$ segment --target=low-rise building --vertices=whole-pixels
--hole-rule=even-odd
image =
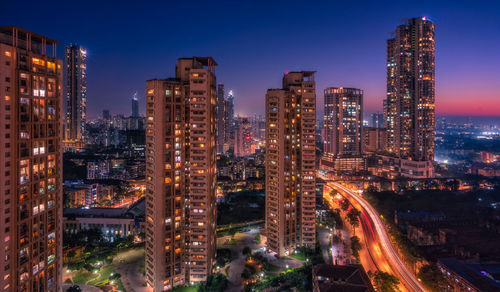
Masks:
[[[500,276],[500,263],[491,263],[487,264],[471,263],[460,261],[455,258],[442,258],[438,260],[437,265],[447,282],[447,287],[445,287],[443,291],[448,292],[448,291],[459,292],[491,292],[500,291],[499,274]]]
[[[137,235],[144,232],[144,225],[145,203],[145,199],[141,199],[127,208],[92,208],[88,209],[78,208],[65,208],[63,214],[63,232],[75,234],[82,230],[87,230],[96,229],[100,230],[106,239],[110,241],[117,237],[123,238],[132,235]]]
[[[419,179],[422,178],[430,178],[434,177],[434,166],[432,161],[418,161],[403,159],[395,157],[382,155],[373,155],[369,160],[368,170],[373,175],[385,177],[391,179],[398,177],[403,177]]]
[[[375,292],[368,276],[361,265],[340,265],[320,264],[313,267],[312,277],[313,285],[313,291],[316,292],[338,291],[349,292]]]

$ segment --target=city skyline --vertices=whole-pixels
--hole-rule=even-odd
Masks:
[[[500,4],[421,0],[411,3],[389,0],[381,3],[364,0],[353,3],[313,1],[226,2],[172,1],[116,4],[92,2],[76,7],[59,0],[48,3],[31,3],[27,9],[9,1],[6,25],[0,25],[0,232],[0,291],[46,292],[117,291],[157,292],[166,291],[229,292],[238,291],[416,291],[500,291],[500,102],[500,37],[500,25],[495,21]]]
[[[211,38],[200,36],[193,25],[185,27],[180,35],[192,35],[193,37],[175,37],[151,47],[147,41],[167,30],[164,24],[160,25],[147,14],[152,13],[148,6],[128,6],[111,15],[112,24],[105,27],[91,23],[78,24],[73,14],[83,15],[91,7],[65,13],[70,7],[62,4],[58,6],[62,16],[61,20],[74,25],[56,26],[52,23],[39,25],[37,20],[45,8],[41,6],[13,19],[6,17],[5,23],[23,23],[24,28],[44,31],[54,27],[52,35],[66,44],[78,42],[88,49],[88,116],[95,119],[106,104],[113,104],[112,113],[129,113],[127,100],[132,92],[139,91],[139,103],[144,104],[144,87],[142,80],[171,74],[172,60],[184,55],[211,55],[219,61],[218,80],[235,92],[235,113],[263,114],[265,89],[278,86],[273,77],[293,70],[305,69],[316,70],[317,87],[321,90],[333,86],[342,86],[360,88],[365,92],[365,112],[382,112],[381,101],[385,95],[384,72],[385,40],[389,38],[395,24],[403,24],[402,17],[414,17],[424,15],[433,20],[438,28],[436,44],[437,73],[436,88],[436,111],[437,115],[498,116],[500,105],[494,102],[499,90],[493,76],[498,76],[500,59],[495,53],[500,45],[496,39],[490,37],[498,27],[493,18],[500,7],[492,2],[473,6],[455,2],[421,2],[421,6],[409,8],[388,4],[356,3],[367,8],[360,11],[352,4],[323,4],[305,8],[285,7],[272,3],[264,6],[259,1],[253,8],[242,5],[224,5],[224,10],[201,3],[202,8],[191,16],[194,20],[207,10],[222,17],[210,24],[214,32]],[[305,41],[295,47],[283,48],[279,45],[293,30],[301,34],[312,29],[314,33],[304,34]],[[309,25],[288,23],[287,19],[304,13]],[[107,18],[115,6],[104,6],[102,12],[94,13],[96,20]],[[133,41],[130,46],[116,47],[115,42],[131,34]],[[163,58],[153,64],[149,56],[156,54],[162,51]],[[187,4],[170,2],[165,8],[181,8]],[[141,25],[128,21],[132,18],[146,21]],[[318,103],[318,114],[322,113],[322,97]],[[152,28],[145,34],[140,33],[146,25]],[[259,21],[248,29],[256,14]],[[8,3],[7,8],[16,9],[18,4]],[[198,39],[199,43],[194,46],[191,39]],[[243,75],[239,71],[242,67],[246,69]],[[285,25],[290,25],[289,29],[282,30]],[[109,34],[110,30],[117,33]]]

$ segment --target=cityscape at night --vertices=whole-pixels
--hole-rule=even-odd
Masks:
[[[157,292],[288,291],[397,292],[500,292],[500,81],[500,1],[249,1],[42,1],[3,2],[0,29],[0,267],[0,291],[41,292]]]

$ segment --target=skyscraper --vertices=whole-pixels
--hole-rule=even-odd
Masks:
[[[217,153],[224,153],[224,146],[226,134],[225,123],[225,91],[224,84],[218,84],[217,87]]]
[[[176,77],[162,80],[154,79],[146,82],[147,123],[146,128],[146,176],[147,181],[146,194],[146,276],[147,284],[157,291],[169,290],[178,285],[205,281],[212,271],[215,259],[216,225],[216,161],[216,81],[215,70],[216,62],[210,57],[179,58],[176,68]]]
[[[371,117],[370,126],[374,128],[383,128],[384,126],[384,114],[380,113],[374,113],[370,115],[372,116]]]
[[[419,161],[434,161],[435,99],[435,39],[434,24],[428,19],[422,17],[408,20],[407,24],[398,26],[395,32],[395,37],[387,41],[387,97],[384,110],[387,127],[387,144],[388,150],[403,159]]]
[[[103,112],[103,120],[107,122],[111,121],[111,118],[110,111],[106,109],[104,109]]]
[[[137,95],[137,92],[135,92],[132,97],[131,103],[132,107],[131,117],[134,118],[138,118],[139,116],[139,103]]]
[[[224,103],[224,137],[223,152],[226,152],[233,148],[234,148],[234,146],[232,142],[230,130],[231,128],[231,122],[232,120],[230,116],[231,101],[225,98]]]
[[[362,154],[362,150],[363,106],[363,91],[355,88],[332,87],[325,89],[324,94],[325,117],[324,119],[325,135],[324,139],[325,153],[321,161],[323,166],[329,170],[334,170],[338,172],[358,172],[365,169],[365,163]]]
[[[65,140],[85,140],[86,109],[87,99],[87,83],[86,66],[87,52],[83,47],[76,45],[70,45],[65,48],[65,62],[66,74],[65,89],[66,103]]]
[[[230,133],[230,138],[233,139],[234,139],[235,122],[234,109],[234,95],[232,90],[230,90],[227,97],[228,103],[228,107],[227,112],[228,110],[230,129],[229,128]]]
[[[0,273],[0,291],[61,291],[62,247],[62,159],[61,155],[62,113],[62,61],[55,58],[57,42],[48,38],[14,26],[0,27],[0,108],[0,193],[2,197],[0,204]]]
[[[283,76],[283,89],[268,89],[266,96],[266,218],[267,247],[278,255],[283,256],[293,252],[296,247],[301,246],[313,248],[315,244],[315,199],[316,159],[315,155],[316,101],[314,71],[302,71],[300,72],[288,72]]]
[[[239,157],[243,156],[247,156],[251,155],[252,135],[252,125],[249,123],[248,118],[238,117],[236,120],[234,146],[234,155]]]

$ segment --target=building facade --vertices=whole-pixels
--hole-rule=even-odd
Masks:
[[[365,170],[365,162],[362,156],[363,102],[363,91],[359,89],[339,87],[331,87],[324,90],[325,105],[324,130],[324,149],[325,153],[322,159],[322,164],[326,169],[341,172],[357,172]]]
[[[218,84],[217,87],[217,154],[224,153],[224,147],[226,135],[226,128],[225,121],[226,117],[225,110],[226,112],[225,101],[225,89],[224,84]]]
[[[179,58],[176,68],[176,77],[162,80],[154,79],[146,82],[146,112],[147,116],[146,161],[146,274],[147,284],[157,291],[169,290],[179,285],[205,281],[211,273],[215,261],[216,219],[216,90],[215,61],[210,57]]]
[[[408,20],[407,24],[398,26],[395,32],[395,37],[387,41],[387,97],[384,103],[384,115],[386,119],[388,150],[403,159],[422,161],[434,161],[434,153],[435,109],[435,26],[429,19],[423,17]]]
[[[316,174],[315,139],[316,117],[316,101],[314,72],[308,71],[286,73],[283,78],[283,89],[268,89],[266,96],[266,159],[265,163],[266,173],[266,223],[267,247],[280,256],[290,254],[297,246],[314,247],[315,243],[315,192]]]
[[[227,102],[227,107],[226,109],[228,113],[229,131],[229,139],[227,140],[233,140],[234,142],[235,121],[234,106],[234,95],[232,90],[229,90],[229,92],[227,98],[228,104]],[[230,145],[230,147],[232,150],[234,145]]]
[[[0,192],[3,198],[0,204],[1,237],[0,246],[0,291],[61,291],[62,249],[62,158],[61,154],[62,120],[62,61],[56,58],[57,42],[53,40],[15,26],[0,27]]]
[[[87,81],[86,66],[87,52],[83,47],[76,45],[70,45],[65,48],[65,59],[66,77],[65,86],[66,106],[65,129],[65,140],[85,140],[86,109],[87,105]]]
[[[386,145],[387,139],[387,132],[385,128],[368,127],[364,127],[362,135],[363,153],[370,153],[383,152],[387,149]]]
[[[234,155],[238,157],[244,156],[248,156],[252,154],[251,148],[252,144],[252,126],[249,122],[247,118],[238,117],[236,120],[234,144]]]
[[[138,118],[139,116],[139,102],[137,94],[137,92],[136,91],[132,97],[131,104],[131,117],[134,118]]]

